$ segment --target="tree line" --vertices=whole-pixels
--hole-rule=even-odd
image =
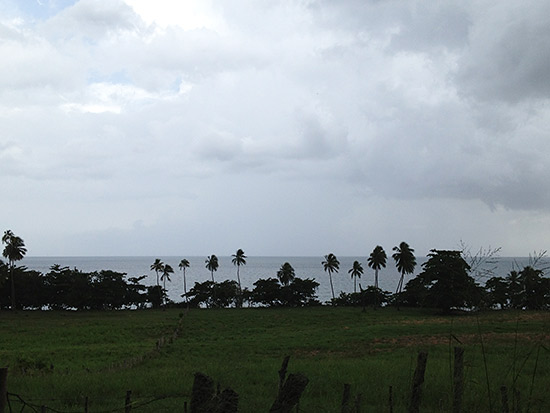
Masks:
[[[392,258],[400,275],[395,293],[381,290],[378,284],[380,270],[386,267],[388,258],[383,246],[377,245],[367,258],[367,264],[374,272],[374,285],[357,289],[357,280],[365,273],[362,264],[356,260],[347,272],[354,281],[354,293],[341,292],[336,297],[332,278],[340,269],[340,262],[333,253],[326,254],[321,264],[329,279],[332,297],[328,304],[343,306],[379,306],[388,305],[436,307],[446,312],[456,309],[497,308],[534,309],[550,309],[550,280],[544,276],[544,270],[529,265],[520,270],[512,270],[506,277],[492,276],[481,286],[473,275],[475,269],[466,261],[464,251],[448,250],[431,250],[421,272],[404,285],[405,275],[414,273],[417,264],[413,249],[405,241],[393,248]],[[107,270],[86,273],[79,270],[55,265],[45,274],[14,265],[27,253],[24,241],[8,229],[2,238],[4,246],[3,255],[9,263],[0,262],[0,308],[103,309],[137,308],[175,304],[168,301],[166,285],[174,271],[173,267],[156,258],[149,268],[156,273],[156,286],[146,286],[140,283],[146,276],[126,278],[126,274]],[[313,279],[296,277],[294,268],[286,261],[273,277],[257,280],[251,289],[241,287],[240,268],[246,265],[247,256],[241,248],[232,255],[232,262],[236,269],[236,280],[215,281],[214,274],[219,269],[219,260],[214,253],[205,259],[205,268],[211,273],[211,280],[195,283],[191,290],[187,288],[186,271],[190,266],[189,260],[183,258],[179,264],[183,282],[182,305],[197,307],[241,307],[245,303],[251,306],[300,306],[321,305],[315,292],[320,284]]]

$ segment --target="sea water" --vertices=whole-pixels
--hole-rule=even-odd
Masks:
[[[206,269],[205,257],[177,257],[173,256],[155,257],[140,256],[136,257],[26,257],[17,264],[46,274],[53,265],[78,269],[84,272],[108,270],[124,273],[129,277],[147,276],[141,282],[145,285],[156,285],[156,273],[149,268],[158,257],[163,263],[171,265],[174,270],[166,284],[169,298],[176,302],[182,301],[183,287],[183,275],[178,266],[181,259],[186,258],[191,265],[186,270],[187,291],[196,283],[212,280],[210,271]],[[325,302],[331,299],[329,276],[324,270],[322,265],[323,257],[262,257],[248,256],[245,264],[240,267],[240,277],[243,288],[253,289],[256,281],[261,278],[276,278],[277,272],[285,262],[289,262],[295,270],[296,277],[314,279],[320,284],[317,293],[319,300]],[[357,290],[374,284],[374,270],[368,267],[365,257],[347,257],[338,257],[340,264],[339,272],[332,274],[333,283],[336,297],[342,292],[350,293],[354,291],[354,281],[348,272],[356,260],[362,264],[364,271],[362,277],[357,280]],[[482,269],[492,270],[492,275],[505,277],[512,269],[517,270],[534,263],[530,257],[498,257],[491,263],[485,264]],[[395,292],[400,276],[390,255],[386,268],[379,270],[379,287],[384,291]],[[219,268],[214,274],[214,281],[219,282],[226,280],[237,280],[237,267],[233,265],[229,256],[220,256],[219,261]],[[404,284],[422,271],[422,264],[426,261],[426,257],[417,257],[417,265],[412,275],[406,275]],[[538,268],[547,264],[549,260],[545,258],[538,263]],[[478,277],[477,282],[484,283],[483,277]]]

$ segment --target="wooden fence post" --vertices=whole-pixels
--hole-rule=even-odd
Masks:
[[[85,401],[84,412],[87,413],[88,413],[89,405],[89,400],[88,396],[86,396]]]
[[[0,413],[4,413],[7,403],[7,378],[8,368],[0,368]]]
[[[132,392],[133,391],[129,390],[126,392],[125,403],[125,413],[130,413],[131,411],[131,396]]]
[[[344,387],[343,396],[341,406],[341,412],[344,413],[349,413],[351,410],[350,402],[351,396],[351,385],[345,382]]]
[[[463,389],[463,379],[464,357],[464,349],[460,347],[454,347],[454,363],[453,386],[453,413],[460,413],[462,409]]]
[[[425,352],[419,352],[417,360],[417,365],[414,374],[412,391],[410,404],[408,412],[411,413],[419,413],[421,399],[422,385],[424,381],[425,369],[426,369],[427,359],[428,354]]]
[[[269,412],[272,413],[290,413],[291,411],[298,402],[309,381],[304,375],[297,373],[297,374],[289,374],[283,386],[271,408]]]
[[[507,387],[503,385],[500,389],[501,391],[502,411],[502,413],[509,413],[508,395],[508,391]]]
[[[389,389],[389,401],[388,399],[389,405],[389,413],[393,413],[393,388],[390,384]]]

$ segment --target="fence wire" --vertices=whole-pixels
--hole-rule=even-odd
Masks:
[[[11,413],[19,412],[21,413],[30,411],[40,413],[44,412],[63,413],[81,413],[88,409],[72,410],[59,410],[43,404],[37,404],[25,399],[21,396],[17,394],[7,392],[7,398],[8,412]],[[94,413],[110,413],[125,412],[142,408],[156,402],[168,399],[180,399],[184,396],[163,396],[161,397],[155,397],[145,400],[137,400],[126,404],[125,406],[121,407],[104,410],[94,410]],[[18,411],[12,404],[17,405],[21,408]],[[58,399],[48,399],[48,401],[53,402]]]

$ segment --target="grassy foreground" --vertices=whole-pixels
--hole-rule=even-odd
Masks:
[[[97,312],[0,312],[0,366],[9,366],[8,391],[35,405],[45,405],[59,411],[83,411],[85,397],[89,398],[90,413],[123,407],[126,391],[131,390],[137,412],[183,411],[183,402],[189,400],[194,372],[200,371],[213,377],[222,387],[231,387],[240,395],[240,412],[267,412],[276,395],[279,369],[285,355],[290,355],[289,372],[303,372],[310,380],[300,404],[300,410],[306,412],[339,412],[344,382],[351,384],[352,394],[362,393],[362,412],[388,411],[389,385],[393,388],[394,412],[406,411],[418,350],[429,352],[421,408],[423,412],[452,411],[452,346],[459,345],[465,348],[465,381],[464,412],[501,411],[501,386],[508,386],[510,407],[514,401],[513,388],[518,390],[522,411],[550,412],[550,312],[492,312],[454,316],[441,316],[431,311],[388,308],[364,312],[356,308],[319,307],[298,309],[235,309],[182,311],[177,309],[161,310]],[[178,338],[157,350],[157,341],[161,336],[170,337],[181,317],[182,328]],[[16,412],[22,406],[11,397]]]

